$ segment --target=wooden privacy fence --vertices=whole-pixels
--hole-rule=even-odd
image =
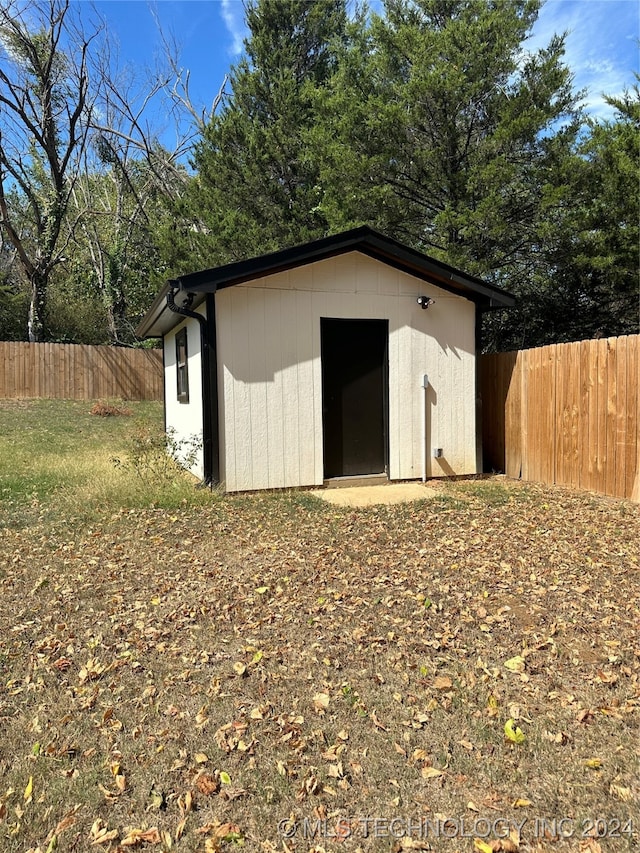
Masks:
[[[532,481],[573,486],[609,495],[640,500],[640,444],[638,387],[640,378],[639,335],[547,346],[523,351],[483,355],[478,362],[482,400],[482,426],[485,469],[504,471],[508,476]]]
[[[91,399],[116,397],[131,400],[161,400],[163,393],[163,377],[162,356],[160,350],[137,350],[118,347],[44,343],[0,342],[0,398],[36,398]]]

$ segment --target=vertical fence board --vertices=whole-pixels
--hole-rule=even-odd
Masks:
[[[481,389],[489,395],[490,405],[483,404],[483,439],[486,459],[504,460],[504,469],[508,476],[567,485],[640,501],[640,463],[639,394],[640,376],[639,335],[549,346],[513,353],[503,353],[480,357]]]
[[[580,377],[580,412],[579,457],[581,461],[578,484],[580,488],[589,489],[590,475],[589,437],[590,433],[590,404],[593,379],[591,369],[591,355],[588,341],[582,341],[579,345]]]
[[[528,424],[528,439],[531,449],[533,478],[537,481],[541,480],[543,473],[542,446],[542,433],[544,429],[545,413],[544,409],[547,403],[542,393],[542,372],[544,368],[543,351],[538,348],[530,351],[529,356],[529,369],[526,392],[527,396]]]
[[[567,378],[564,371],[560,369],[557,371],[554,407],[554,417],[557,427],[553,429],[554,466],[552,483],[567,484],[567,473],[565,463],[565,455],[567,447],[567,437],[570,426],[568,417],[566,396],[567,390]],[[565,351],[562,345],[558,345],[558,353],[560,360],[564,361]]]
[[[504,381],[507,381],[507,390],[505,402],[505,471],[509,477],[520,478],[522,469],[522,444],[523,440],[522,427],[522,396],[524,353],[508,353],[510,369],[508,375],[504,373]]]
[[[522,455],[521,464],[523,480],[535,479],[535,472],[536,464],[535,449],[532,453],[533,433],[530,428],[530,406],[529,381],[532,369],[532,364],[535,359],[535,354],[533,350],[527,350],[522,353],[521,390],[521,402],[522,434],[521,439]]]
[[[5,359],[0,359],[0,398],[3,398],[5,396],[6,386],[6,368]]]
[[[89,393],[90,387],[90,377],[91,373],[89,365],[89,360],[88,347],[84,345],[80,347],[80,354],[82,365],[82,380],[81,395],[81,399],[92,399]]]
[[[608,376],[607,369],[608,343],[606,339],[600,339],[595,342],[598,355],[597,388],[597,434],[596,457],[596,490],[604,494],[606,481],[605,470],[607,462],[606,445],[607,409],[607,380]]]
[[[28,393],[32,393],[29,387],[26,366],[26,348],[23,342],[18,347],[18,380],[21,386],[27,389]]]
[[[589,425],[589,433],[588,488],[597,491],[599,487],[598,474],[598,438],[599,418],[598,414],[599,396],[599,349],[596,343],[590,346],[590,361],[589,372],[590,376]]]
[[[615,424],[612,438],[615,443],[615,466],[613,474],[613,484],[612,495],[624,497],[626,474],[626,433],[625,435],[627,400],[627,337],[620,337],[617,341],[616,374],[615,380],[616,390]]]
[[[615,495],[616,452],[617,438],[617,355],[618,357],[616,338],[608,338],[607,343],[607,389],[606,422],[605,430],[606,442],[605,489],[606,495]]]
[[[579,461],[578,457],[580,424],[579,412],[580,398],[580,367],[579,344],[569,343],[558,347],[559,353],[563,366],[559,373],[562,378],[562,396],[557,409],[561,421],[562,441],[557,447],[556,471],[556,482],[573,486],[579,486]],[[551,478],[544,482],[554,482]]]
[[[556,397],[556,376],[557,346],[551,346],[540,350],[541,365],[538,386],[538,394],[537,403],[540,408],[542,419],[538,440],[539,444],[540,464],[540,478],[547,481],[555,476],[556,460],[556,450],[554,442],[548,439],[554,432],[557,402]]]
[[[162,356],[159,350],[136,350],[112,347],[62,344],[14,342],[0,342],[0,398],[25,398],[96,399],[100,397],[120,397],[131,400],[161,400],[163,392],[163,375]]]
[[[21,364],[20,357],[20,344],[17,342],[11,344],[12,353],[11,354],[11,365],[12,369],[11,386],[14,389],[13,394],[19,386],[21,382],[20,369]]]
[[[572,390],[572,429],[571,452],[572,456],[571,463],[571,484],[579,489],[581,473],[581,458],[580,454],[581,442],[581,435],[583,427],[583,419],[581,409],[581,387],[582,379],[581,372],[580,343],[575,341],[571,345],[571,358],[574,374],[574,380]]]
[[[640,336],[628,336],[627,341],[627,408],[625,496],[629,496],[640,503],[640,388]]]

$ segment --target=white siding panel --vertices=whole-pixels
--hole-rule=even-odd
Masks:
[[[322,447],[318,457],[316,437],[317,431],[317,419],[321,417],[321,411],[316,409],[319,397],[316,387],[313,331],[315,327],[312,310],[312,293],[308,291],[298,291],[295,296],[296,327],[294,333],[297,345],[296,355],[297,407],[298,434],[297,438],[298,450],[299,479],[298,484],[313,484],[317,482],[317,471],[322,469]]]
[[[227,360],[227,348],[223,349],[223,362],[228,368],[228,384],[234,387],[234,407],[227,412],[226,431],[233,431],[234,439],[233,474],[228,473],[227,487],[233,491],[236,487],[234,483],[251,482],[252,472],[250,446],[252,439],[252,418],[250,388],[250,333],[248,305],[248,288],[239,288],[237,294],[234,294],[232,332],[229,349],[230,361]],[[216,315],[219,330],[222,326],[217,310]],[[219,347],[218,358],[221,357]]]
[[[245,380],[249,391],[250,417],[250,431],[240,452],[249,459],[251,476],[260,484],[259,488],[268,488],[270,485],[268,472],[269,468],[267,421],[267,406],[271,365],[267,363],[265,302],[267,298],[271,301],[278,296],[278,292],[266,295],[263,287],[247,287],[247,306],[246,323],[248,331],[247,347],[248,351],[249,372]]]
[[[385,268],[379,264],[378,275],[379,283],[378,292],[381,294],[398,297],[401,291],[400,284],[402,273],[390,267]],[[370,263],[378,263],[372,259],[368,259]]]
[[[218,332],[218,358],[224,380],[220,411],[222,440],[221,457],[229,491],[320,484],[323,480],[321,361],[320,318],[388,319],[389,323],[389,473],[392,480],[421,478],[425,445],[429,474],[475,473],[475,308],[472,303],[354,251],[216,293]],[[420,294],[436,300],[428,310],[422,310],[415,301]],[[431,459],[432,447],[443,447],[443,459]],[[428,373],[432,388],[425,394],[421,378]],[[424,436],[424,412],[428,414],[426,442]]]
[[[283,477],[281,484],[288,487],[297,486],[300,481],[300,435],[299,426],[300,388],[298,370],[297,299],[287,298],[279,302],[280,315],[274,324],[278,335],[272,337],[272,349],[281,348],[281,372],[276,377],[280,387],[280,394],[277,403],[282,416],[280,420],[280,450],[283,462]]]
[[[398,368],[400,357],[401,336],[399,328],[399,318],[397,314],[401,306],[396,305],[396,315],[394,319],[390,319],[389,326],[388,358],[389,362],[388,392],[389,400],[388,426],[390,439],[392,435],[401,435],[400,426],[403,403],[401,389],[398,380]],[[402,470],[401,459],[401,452],[404,442],[389,440],[389,475],[391,479],[398,479]],[[407,404],[405,400],[405,409]]]
[[[285,474],[285,449],[284,442],[285,424],[290,418],[296,407],[295,397],[288,398],[288,405],[283,404],[287,387],[287,375],[285,357],[287,331],[283,323],[283,311],[287,310],[292,302],[287,293],[276,291],[271,299],[267,298],[264,305],[265,329],[265,363],[268,367],[268,372],[265,378],[266,400],[266,423],[267,437],[266,448],[268,479],[270,487],[275,488],[287,485],[287,478]]]
[[[416,418],[416,405],[419,401],[420,390],[417,381],[414,350],[415,346],[413,322],[424,319],[416,312],[421,311],[414,300],[398,298],[398,317],[394,332],[398,339],[395,362],[389,365],[390,371],[390,383],[396,387],[397,401],[396,415],[397,419],[389,434],[403,437],[398,442],[398,467],[395,472],[395,478],[416,478],[420,476],[421,447],[416,450],[416,439],[414,427]],[[422,333],[418,338],[422,341]],[[423,360],[419,356],[418,363]]]
[[[293,271],[291,271],[294,276],[295,274],[295,290],[303,290],[312,291],[314,286],[314,278],[312,265],[309,265],[300,267]],[[278,279],[275,275],[272,279]]]
[[[191,469],[194,475],[202,479],[204,475],[202,441],[203,408],[202,403],[201,344],[199,322],[194,319],[186,319],[163,338],[165,379],[164,386],[166,422],[167,431],[172,433],[178,443],[183,443],[184,450],[193,443],[199,446],[194,465]],[[187,339],[189,403],[180,403],[177,398],[176,335],[183,327],[187,327]],[[204,305],[197,309],[204,317],[207,313]]]

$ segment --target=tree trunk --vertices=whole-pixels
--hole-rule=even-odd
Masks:
[[[43,342],[45,339],[45,321],[46,301],[48,282],[48,276],[38,271],[34,271],[31,277],[31,297],[28,318],[28,338],[29,342]]]
[[[127,302],[123,286],[122,277],[119,273],[114,275],[112,269],[108,279],[103,286],[103,294],[107,315],[107,320],[110,338],[112,343],[116,345],[122,343],[123,335],[126,328],[126,324]]]

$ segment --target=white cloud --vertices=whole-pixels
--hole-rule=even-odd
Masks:
[[[243,52],[243,42],[248,33],[244,20],[244,8],[243,3],[239,0],[221,0],[221,15],[227,29],[232,38],[232,42],[229,52],[232,56],[236,56]]]
[[[586,90],[584,106],[593,117],[612,118],[613,110],[604,99],[604,95],[614,96],[619,95],[634,82],[633,72],[639,68],[638,39],[640,35],[640,9],[634,0],[548,0],[543,6],[531,37],[526,46],[530,51],[544,47],[555,33],[567,32],[565,61],[574,76],[575,90]]]

